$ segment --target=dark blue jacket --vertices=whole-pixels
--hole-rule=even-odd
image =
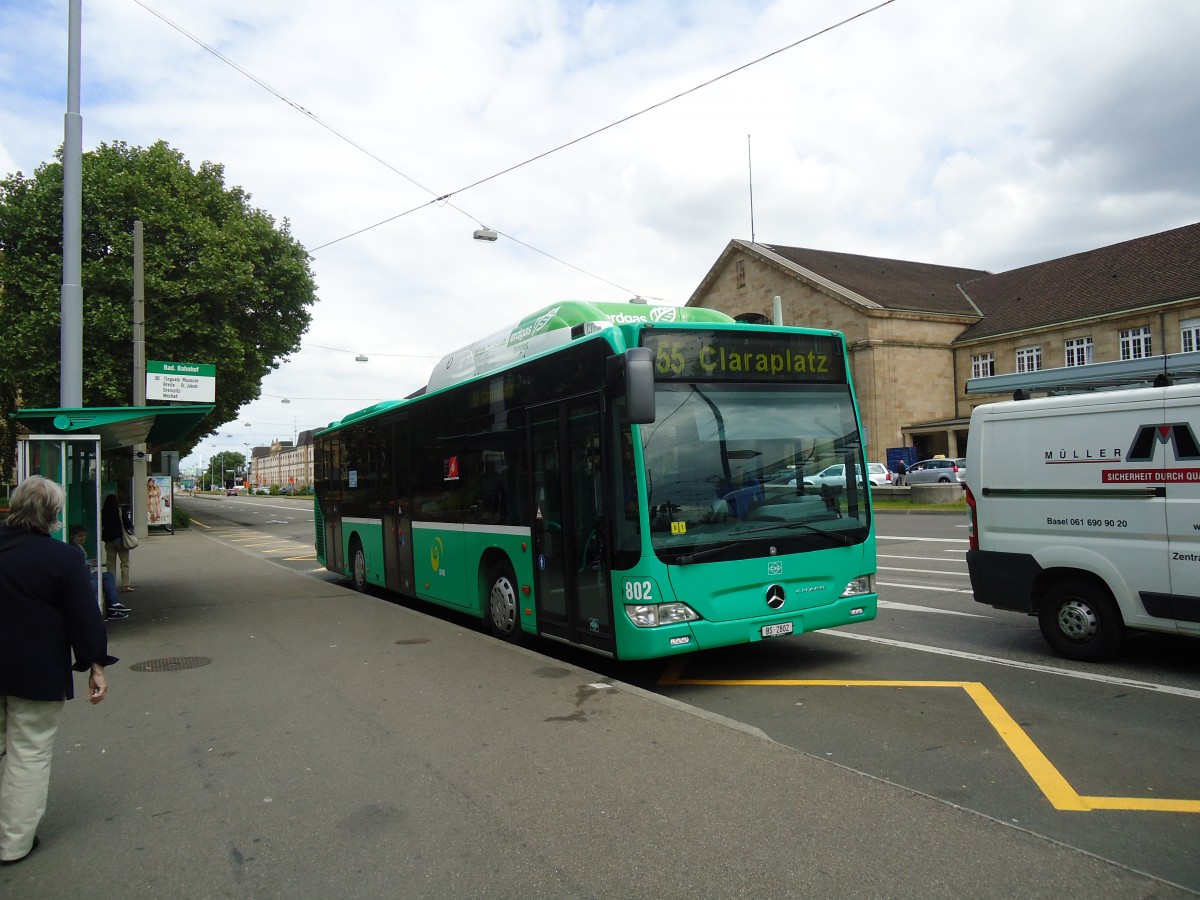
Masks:
[[[47,701],[73,698],[72,651],[75,671],[87,672],[95,661],[107,666],[118,661],[107,654],[107,634],[87,565],[76,547],[45,534],[0,525],[0,695]]]

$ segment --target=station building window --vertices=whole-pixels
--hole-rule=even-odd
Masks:
[[[1064,344],[1065,365],[1069,367],[1091,364],[1093,360],[1093,341],[1091,337],[1079,337],[1081,338],[1067,339]]]

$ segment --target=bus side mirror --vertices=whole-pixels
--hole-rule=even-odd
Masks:
[[[651,348],[637,347],[625,350],[625,387],[629,421],[634,424],[649,424],[655,422],[654,369],[654,352]]]

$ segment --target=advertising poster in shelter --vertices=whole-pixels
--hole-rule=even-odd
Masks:
[[[172,491],[172,477],[165,475],[149,476],[147,483],[147,524],[151,527],[164,527],[169,530],[173,528],[172,511],[173,500]]]

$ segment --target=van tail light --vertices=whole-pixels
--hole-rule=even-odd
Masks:
[[[969,549],[979,551],[978,528],[978,520],[976,502],[969,486],[965,486],[965,498],[970,512],[969,533]]]

